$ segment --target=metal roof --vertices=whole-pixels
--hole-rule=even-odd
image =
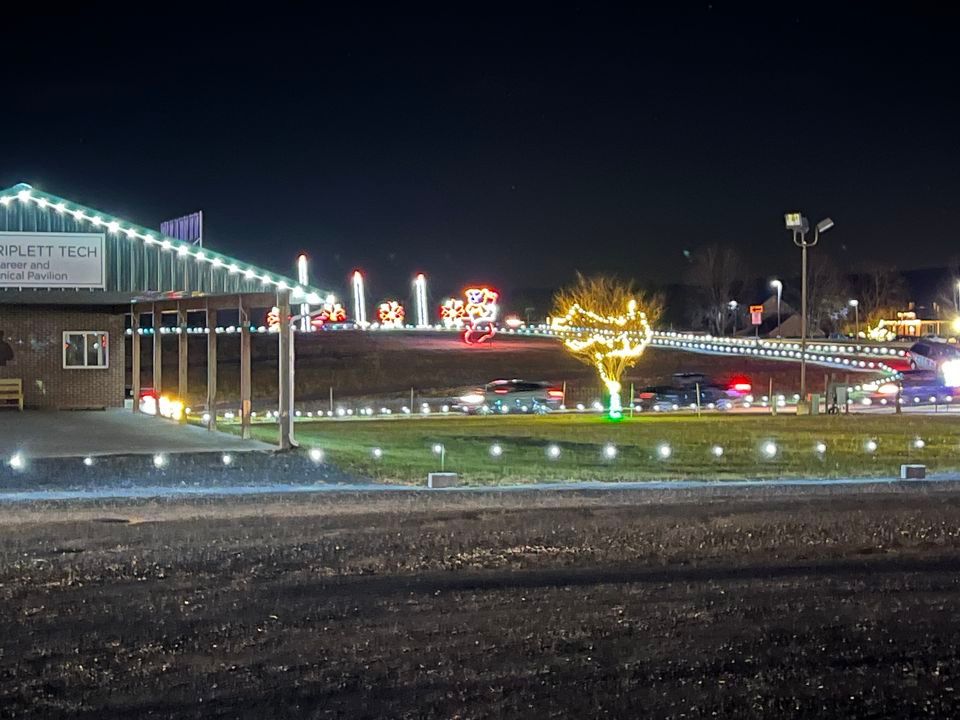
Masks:
[[[206,248],[200,248],[120,218],[36,189],[24,182],[0,191],[0,231],[64,233],[98,232],[104,234],[106,247],[106,285],[104,289],[43,288],[0,288],[0,304],[118,304],[158,298],[195,297],[255,292],[290,291],[292,301],[320,305],[330,293],[317,287],[302,285],[290,278]]]

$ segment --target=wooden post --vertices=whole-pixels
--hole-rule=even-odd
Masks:
[[[293,397],[293,334],[292,326],[289,320],[290,312],[289,291],[278,292],[277,304],[280,321],[278,332],[279,352],[278,365],[279,377],[278,400],[279,450],[291,450],[295,445],[293,434],[293,415],[292,411]]]
[[[178,395],[180,400],[186,404],[187,400],[188,384],[188,346],[187,323],[187,311],[178,303],[177,317],[179,334],[178,339]]]
[[[161,313],[159,312],[156,303],[152,307],[153,313],[153,390],[158,399],[162,393],[162,370]]]
[[[207,397],[206,406],[209,419],[207,426],[209,430],[216,430],[217,392],[217,351],[216,320],[217,313],[208,306],[206,310],[207,345]]]
[[[141,390],[141,346],[140,325],[140,312],[136,305],[132,305],[131,312],[132,345],[131,349],[132,357],[131,385],[132,389],[133,401],[132,409],[134,413],[140,413],[139,402],[139,398]]]
[[[243,304],[243,299],[241,295],[238,299],[240,331],[240,400],[241,422],[241,437],[248,440],[251,436],[251,412],[252,408],[251,395],[251,339],[249,317],[246,309]]]

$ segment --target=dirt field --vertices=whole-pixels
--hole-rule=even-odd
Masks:
[[[960,488],[946,484],[875,487],[860,491],[822,489],[600,494],[531,494],[298,497],[187,504],[17,505],[0,508],[0,716],[12,718],[283,717],[523,718],[544,717],[958,717],[960,683]]]
[[[296,390],[298,402],[325,401],[332,386],[337,400],[360,397],[404,397],[412,387],[418,396],[441,395],[456,387],[486,382],[499,377],[512,377],[568,383],[569,402],[590,402],[598,396],[599,385],[593,369],[566,355],[558,341],[540,338],[521,338],[501,335],[489,346],[466,347],[456,335],[406,332],[398,333],[331,332],[297,336]],[[798,389],[799,371],[795,364],[741,357],[709,356],[650,347],[623,382],[641,387],[668,382],[672,373],[684,371],[705,373],[721,382],[733,376],[747,374],[761,395],[765,393],[772,378],[776,393],[793,393]],[[275,336],[253,336],[254,397],[276,405],[277,345]],[[225,402],[239,395],[238,336],[224,334],[219,341],[218,389]],[[189,346],[189,402],[195,405],[203,401],[206,386],[205,339],[192,336]],[[164,387],[175,388],[177,383],[176,343],[169,341],[164,346]],[[152,340],[147,338],[142,345],[143,386],[151,385]],[[824,370],[811,367],[808,377],[812,389],[823,389]],[[864,378],[854,372],[851,377]]]

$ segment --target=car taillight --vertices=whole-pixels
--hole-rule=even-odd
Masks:
[[[563,390],[557,389],[549,389],[547,393],[548,397],[562,399],[564,395]]]
[[[499,388],[495,390],[494,389],[495,394],[507,394],[509,393],[509,389],[505,388]]]
[[[747,393],[751,392],[752,388],[752,384],[749,379],[743,376],[737,376],[732,378],[730,384],[730,388],[736,392]]]

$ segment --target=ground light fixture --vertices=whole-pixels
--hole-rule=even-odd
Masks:
[[[226,466],[230,466],[233,462],[233,458],[231,454],[226,453],[221,456],[222,465]]]
[[[88,456],[83,458],[83,462],[84,466],[89,467],[93,466],[94,464],[94,460],[92,457]]]
[[[318,448],[311,448],[308,452],[308,456],[311,461],[315,463],[319,463],[323,461],[324,454],[322,450]]]
[[[922,438],[916,437],[912,444],[915,449],[923,449],[925,446],[925,442]]]
[[[374,459],[378,460],[382,458],[383,453],[382,448],[376,447],[372,449],[371,453]]]
[[[817,442],[815,446],[815,450],[818,455],[822,455],[826,453],[827,449],[827,445],[821,441],[822,442]]]
[[[670,458],[672,454],[672,450],[671,446],[667,443],[661,443],[657,448],[657,453],[660,458],[665,460]]]
[[[776,443],[772,441],[767,441],[762,444],[761,451],[764,456],[769,459],[775,457],[778,449]]]
[[[603,454],[606,459],[611,460],[616,458],[618,451],[615,445],[609,443],[604,446],[603,450]]]
[[[547,457],[551,459],[556,459],[560,457],[561,451],[560,446],[553,444],[547,447],[546,451]]]
[[[26,462],[24,457],[19,451],[11,456],[8,462],[9,466],[15,470],[21,470],[26,466]]]
[[[719,458],[723,456],[724,452],[724,448],[719,445],[714,445],[711,450],[714,457]]]
[[[866,452],[871,453],[876,452],[878,445],[876,441],[870,438],[865,444],[865,448]]]
[[[437,443],[433,445],[432,449],[434,453],[438,455],[442,453],[444,449],[443,445],[439,443]]]
[[[166,465],[167,461],[166,457],[162,454],[155,454],[152,461],[155,468],[161,468]]]
[[[497,458],[501,456],[503,452],[503,450],[500,444],[495,443],[489,447],[489,452],[492,457]]]

